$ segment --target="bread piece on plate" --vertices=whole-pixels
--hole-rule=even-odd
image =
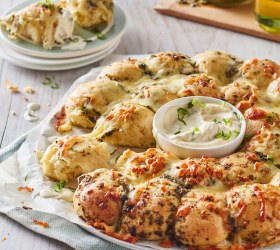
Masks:
[[[97,28],[101,25],[105,25],[110,23],[113,19],[113,9],[114,5],[112,0],[68,0],[67,3],[67,7],[70,11],[75,17],[75,20],[78,25],[84,28],[92,29]]]

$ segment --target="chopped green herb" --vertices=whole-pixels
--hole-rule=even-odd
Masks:
[[[219,120],[215,118],[214,120],[213,118],[213,122],[217,124],[222,123],[221,121],[217,121]]]
[[[109,154],[112,155],[118,150],[116,148],[114,151]]]
[[[81,111],[85,114],[86,114],[90,113],[90,109],[85,107],[81,107]]]
[[[28,172],[25,177],[24,180],[27,181],[28,177],[30,173],[31,172]]]
[[[253,138],[255,136],[253,135],[245,135],[245,140],[247,141]]]
[[[97,38],[101,40],[106,40],[107,37],[103,34],[101,32],[97,32],[99,33],[96,33]]]
[[[58,83],[53,83],[51,86],[52,89],[58,89],[59,87]]]
[[[191,102],[193,106],[195,106],[199,104],[199,100],[197,98],[193,98]]]
[[[52,10],[55,9],[55,5],[53,3],[52,4],[50,0],[45,0],[45,2],[38,2],[37,5],[40,6],[44,7],[44,8]]]
[[[86,39],[83,41],[89,43],[90,42],[94,42],[90,39]]]
[[[226,102],[222,102],[221,106],[222,105],[224,107],[228,106],[227,105],[227,103]]]
[[[198,133],[199,132],[199,128],[198,127],[194,127],[196,128],[193,128],[193,133]]]
[[[223,120],[226,126],[227,125],[231,125],[229,124],[233,121],[232,120],[231,118],[227,118],[223,119]]]
[[[174,135],[180,134],[182,132],[180,130],[176,132],[175,131]]]
[[[238,136],[240,133],[240,131],[236,130],[234,130],[234,134],[235,132]]]
[[[64,188],[66,184],[66,181],[64,180],[60,180],[62,181],[59,181],[55,184],[54,189],[56,192],[61,193],[62,192],[62,188]]]
[[[50,77],[46,76],[45,79],[46,80],[41,83],[44,85],[48,85],[52,84],[52,79]]]
[[[185,126],[186,124],[185,120],[184,122],[184,117],[189,115],[189,111],[183,108],[178,108],[177,111],[177,117],[179,121],[181,121]]]
[[[267,160],[273,163],[274,161],[273,157],[271,155],[267,155]]]
[[[194,105],[193,106],[192,102],[189,102],[187,106],[189,109],[193,107]]]
[[[226,132],[222,131],[222,132],[215,135],[215,138],[223,138],[225,140],[229,140],[232,134],[231,131]]]
[[[120,153],[120,155],[116,157],[115,162],[117,162],[121,155]]]

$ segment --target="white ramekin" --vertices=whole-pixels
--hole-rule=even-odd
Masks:
[[[246,124],[245,119],[243,115],[237,108],[230,104],[226,102],[227,107],[229,107],[241,117],[240,122],[241,126],[239,135],[233,140],[225,144],[218,146],[206,148],[195,148],[179,145],[173,142],[164,135],[163,130],[163,123],[164,119],[166,119],[165,115],[167,111],[172,107],[181,107],[187,104],[194,98],[195,98],[202,102],[209,103],[221,104],[222,105],[225,101],[218,99],[209,97],[195,96],[190,96],[177,99],[169,102],[162,106],[156,113],[154,117],[153,124],[153,134],[157,142],[158,146],[162,148],[165,151],[170,152],[176,155],[181,158],[209,156],[210,157],[222,157],[230,154],[234,152],[239,147],[243,140],[245,134],[246,128]]]

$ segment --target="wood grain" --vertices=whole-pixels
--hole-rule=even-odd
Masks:
[[[194,8],[187,5],[178,4],[178,0],[160,0],[158,4],[155,7],[155,11],[156,10],[163,14],[175,16],[180,18],[189,20],[209,25],[238,32],[243,33],[262,38],[278,42],[280,42],[280,34],[275,34],[269,33],[261,29],[257,24],[254,17],[254,8],[253,3],[248,5],[243,6],[234,8],[218,8],[212,5],[207,5],[201,6]]]
[[[175,51],[187,54],[191,56],[209,49],[227,51],[240,57],[246,59],[256,57],[265,58],[269,58],[280,63],[280,47],[279,43],[269,41],[193,22],[162,15],[153,10],[156,0],[116,0],[114,1],[126,11],[128,19],[128,28],[122,40],[115,53],[122,54],[145,54],[164,50]],[[13,65],[1,59],[1,54],[0,57],[0,147],[4,147],[36,125],[38,122],[34,123],[28,122],[23,119],[23,112],[28,102],[24,101],[22,94],[12,94],[6,89],[5,80],[9,79],[14,85],[18,85],[21,91],[27,85],[32,86],[37,92],[33,95],[24,94],[32,101],[40,103],[41,107],[40,114],[41,121],[51,109],[61,98],[65,92],[78,77],[89,71],[92,67],[96,67],[98,63],[87,66],[79,69],[59,72],[48,72],[28,70]],[[4,215],[0,215],[0,250],[44,250],[71,249],[71,248],[55,240],[37,234],[23,227],[17,223],[11,220]],[[60,89],[54,90],[41,84],[42,79],[47,75],[55,76],[55,78],[60,84]],[[2,0],[0,7],[0,15],[11,5],[22,2],[22,0]],[[7,240],[1,242],[2,237],[7,237]],[[16,116],[11,115],[12,110],[16,112]],[[50,106],[46,105],[50,102]]]

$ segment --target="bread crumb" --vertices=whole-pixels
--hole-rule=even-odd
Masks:
[[[13,93],[18,93],[19,91],[19,90],[18,86],[12,85],[9,80],[5,80],[5,84],[7,85],[8,90],[12,92]]]
[[[24,92],[30,94],[34,94],[35,92],[35,91],[31,86],[27,86],[24,88]]]
[[[12,110],[11,113],[13,116],[16,116],[16,112]]]
[[[3,243],[6,239],[7,241],[7,237],[3,237],[2,240]]]
[[[24,96],[25,97],[23,97],[26,102],[30,101],[29,100],[28,98]]]

